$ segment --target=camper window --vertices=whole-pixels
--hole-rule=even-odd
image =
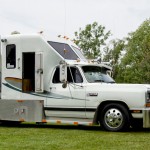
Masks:
[[[71,45],[74,50],[78,55],[81,59],[86,60],[86,59],[83,54],[81,50],[80,49],[76,47]]]
[[[14,69],[16,66],[16,46],[13,44],[9,45],[7,45],[6,48],[6,68],[9,69]]]
[[[49,41],[48,42],[61,56],[66,59],[71,60],[77,60],[78,58],[78,56],[76,54],[68,44],[55,42]]]

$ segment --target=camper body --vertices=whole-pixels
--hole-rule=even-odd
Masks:
[[[143,127],[150,127],[150,85],[134,84],[116,84],[113,79],[106,73],[112,69],[108,65],[89,63],[75,45],[62,41],[56,42],[47,40],[38,34],[32,35],[27,35],[17,34],[15,35],[6,36],[1,38],[1,89],[0,112],[0,120],[19,121],[51,122],[58,123],[87,124],[87,125],[100,124],[105,129],[111,131],[119,131],[129,127],[137,118],[143,121]]]

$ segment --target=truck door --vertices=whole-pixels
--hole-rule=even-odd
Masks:
[[[2,66],[2,89],[1,98],[6,99],[12,98],[13,99],[20,99],[20,95],[21,96],[19,91],[21,91],[22,86],[22,82],[21,80],[22,76],[20,58],[21,60],[21,49],[20,40],[19,36],[15,38],[8,37],[5,42],[4,40],[1,44],[2,48],[2,52],[1,53],[3,54],[1,68]]]
[[[35,56],[35,92],[43,92],[43,54],[41,51],[40,53],[36,53]]]
[[[79,118],[85,118],[85,89],[82,85],[83,80],[77,67],[68,67],[67,70],[67,81],[68,83],[66,88],[63,88],[62,85],[59,80],[59,68],[58,66],[55,70],[52,80],[50,84],[50,95],[52,96],[47,99],[46,114],[47,116],[60,117],[69,117],[74,118],[72,117]]]

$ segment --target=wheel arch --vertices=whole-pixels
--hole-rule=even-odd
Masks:
[[[127,110],[129,114],[130,118],[131,117],[131,113],[130,113],[128,105],[124,102],[123,101],[119,101],[107,100],[109,101],[104,101],[100,103],[96,110],[93,121],[94,124],[99,124],[99,116],[101,112],[101,110],[105,107],[103,106],[107,106],[106,105],[111,103],[112,105],[112,103],[115,104],[120,104],[124,106]]]

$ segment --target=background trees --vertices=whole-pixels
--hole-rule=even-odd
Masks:
[[[150,83],[150,19],[147,19],[142,23],[136,31],[129,34],[126,38],[122,39],[113,40],[108,43],[105,47],[103,46],[110,35],[110,31],[109,31],[105,33],[105,27],[104,27],[100,25],[96,22],[87,25],[84,30],[79,29],[79,32],[75,32],[76,42],[76,43],[83,51],[86,57],[91,59],[96,58],[100,55],[103,59],[103,61],[109,61],[113,68],[113,75],[114,79],[118,82],[131,83]],[[103,52],[102,50],[103,47]]]
[[[106,62],[110,62],[110,64],[113,68],[113,72],[112,74],[113,78],[117,80],[117,79],[119,72],[119,68],[121,61],[122,58],[125,51],[125,42],[124,40],[116,39],[118,40],[114,40],[110,41],[108,45],[103,49],[104,51],[103,61]]]
[[[84,54],[86,58],[90,59],[94,59],[98,57],[99,56],[101,56],[101,46],[104,45],[105,45],[105,41],[106,41],[110,34],[110,31],[106,32],[105,31],[105,27],[101,25],[97,25],[99,24],[96,22],[94,22],[94,23],[86,25],[85,29],[81,29],[81,27],[78,32],[75,32],[75,43],[82,49]]]
[[[145,21],[144,21],[138,29],[134,32],[128,35],[128,36],[126,39],[126,43],[127,43],[125,47],[126,53],[122,59],[121,60],[121,64],[120,62],[119,68],[122,74],[122,78],[121,78],[120,82],[137,83],[150,83],[150,19],[149,19]]]

